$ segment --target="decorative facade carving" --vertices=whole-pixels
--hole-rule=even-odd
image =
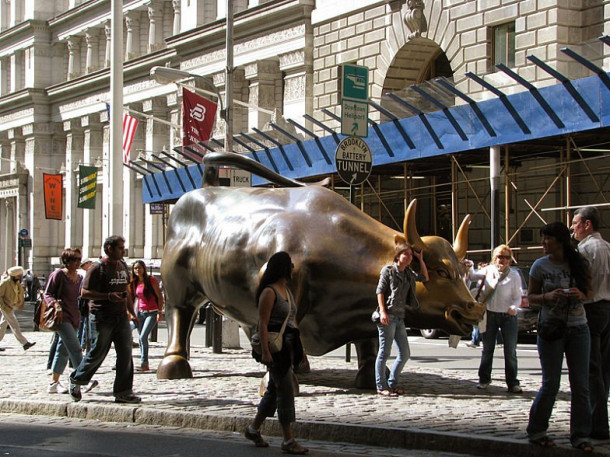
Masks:
[[[408,9],[404,15],[404,21],[411,32],[408,37],[408,39],[419,37],[427,31],[427,21],[424,12],[424,0],[407,0],[407,5]]]

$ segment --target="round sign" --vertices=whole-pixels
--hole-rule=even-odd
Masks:
[[[29,231],[28,230],[24,228],[19,231],[19,235],[21,238],[25,238],[29,235]]]
[[[362,138],[351,136],[344,139],[338,144],[335,155],[335,160],[337,171],[342,180],[350,185],[358,185],[364,182],[370,175],[372,167],[372,157],[371,150]]]

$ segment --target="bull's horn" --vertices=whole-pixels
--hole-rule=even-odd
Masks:
[[[417,201],[418,200],[414,199],[410,202],[405,214],[404,225],[404,234],[407,241],[409,243],[417,249],[421,251],[424,247],[424,244],[417,230],[415,218],[416,215]]]
[[[465,258],[467,252],[468,246],[468,235],[469,227],[471,220],[470,215],[466,215],[462,222],[455,239],[453,244],[453,248],[455,252],[457,259],[461,261]]]

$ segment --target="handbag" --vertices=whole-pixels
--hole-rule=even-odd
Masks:
[[[380,320],[380,309],[378,305],[376,309],[372,314],[371,317],[371,321],[375,323],[378,323]]]
[[[39,311],[39,318],[38,325],[39,329],[49,331],[57,331],[63,320],[63,312],[61,306],[61,300],[55,300],[49,305],[43,297],[40,304]],[[60,296],[63,289],[63,278],[60,278],[59,285],[55,296]]]
[[[566,308],[566,315],[565,319],[557,318],[550,318],[543,321],[540,319],[541,311],[538,316],[537,329],[537,334],[543,339],[549,341],[554,341],[562,338],[566,335],[568,326],[567,325],[567,321],[569,313],[569,302]]]
[[[283,337],[290,313],[288,312],[279,332],[268,332],[268,340],[270,352],[273,354],[281,351],[283,346]],[[252,348],[257,354],[262,355],[262,348],[260,339],[260,335],[258,331],[252,335],[251,340],[251,344]],[[293,298],[289,291],[288,296],[289,301]],[[277,292],[273,291],[276,293],[276,302],[277,300]]]
[[[283,335],[287,324],[288,318],[288,314],[285,319],[279,332],[268,332],[268,340],[270,352],[273,354],[281,351],[283,346]],[[252,335],[251,340],[251,345],[253,350],[259,354],[262,354],[262,348],[259,333],[257,332]]]

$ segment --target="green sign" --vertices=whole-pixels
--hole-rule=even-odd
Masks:
[[[349,99],[359,101],[368,101],[368,76],[369,70],[367,67],[363,66],[348,64],[342,64],[342,99]]]
[[[95,209],[96,192],[97,184],[97,175],[98,169],[94,166],[89,166],[79,165],[79,195],[77,207],[80,208],[91,209]]]

